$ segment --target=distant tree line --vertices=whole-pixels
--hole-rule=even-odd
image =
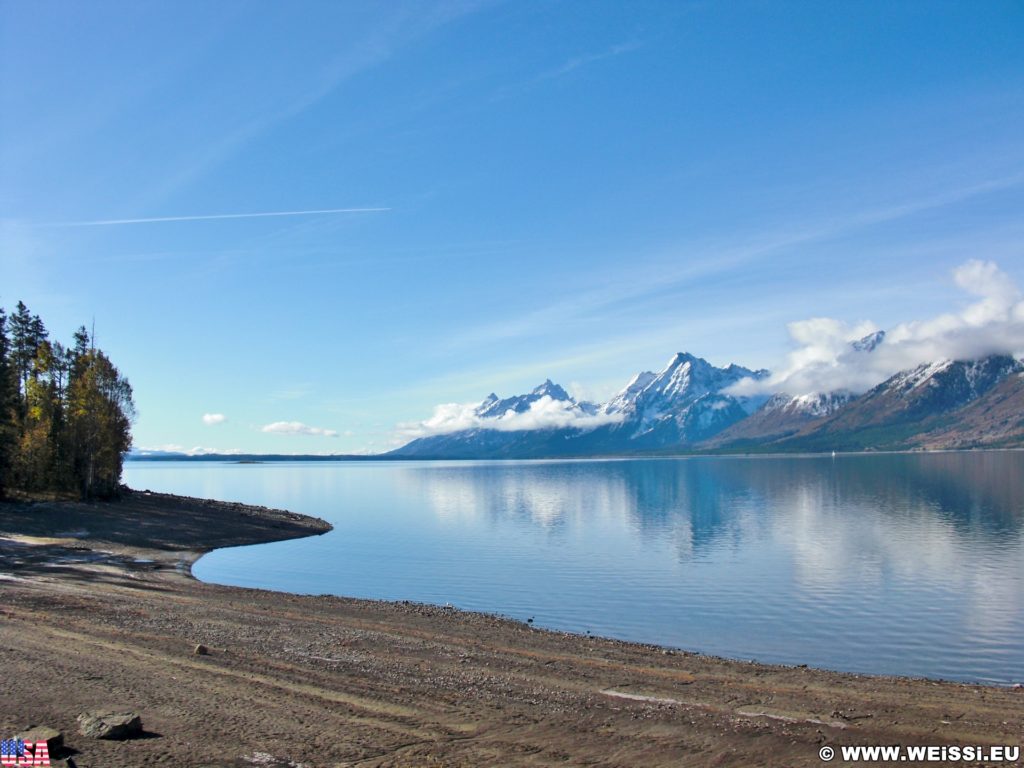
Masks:
[[[116,496],[119,491],[123,458],[131,444],[130,426],[135,414],[131,386],[101,350],[96,349],[84,326],[77,330],[69,347],[51,339],[39,315],[32,315],[22,301],[9,317],[0,307],[0,498],[13,492],[77,494],[84,498]]]

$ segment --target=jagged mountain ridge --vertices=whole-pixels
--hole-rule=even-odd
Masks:
[[[762,378],[768,375],[767,371],[754,371],[731,363],[727,368],[717,368],[703,359],[688,353],[679,353],[672,358],[664,370],[657,374],[646,372],[639,374],[601,409],[606,413],[635,413],[643,424],[650,424],[670,413],[690,405],[706,395],[715,394],[744,378]]]
[[[634,377],[625,388],[603,405],[576,402],[564,389],[548,380],[529,394],[502,399],[492,394],[473,410],[479,420],[478,428],[416,439],[396,451],[392,455],[447,458],[488,457],[525,457],[555,455],[591,455],[605,453],[629,453],[694,444],[745,418],[758,407],[764,398],[734,397],[721,391],[745,378],[764,378],[768,371],[755,371],[736,365],[719,368],[689,353],[678,353],[660,373],[644,372]],[[542,402],[545,397],[561,402],[585,415],[602,417],[584,427],[568,426],[516,431],[507,427],[513,423],[508,414],[523,414]],[[504,418],[503,425],[491,420]]]
[[[719,368],[689,353],[679,353],[671,359],[665,369],[656,375],[646,372],[639,374],[601,409],[604,414],[622,416],[621,425],[607,428],[632,442],[634,446],[656,448],[667,445],[697,442],[748,416],[760,403],[757,398],[744,398],[724,394],[723,390],[745,378],[764,378],[768,371],[755,371],[733,364],[725,368]]]
[[[941,360],[897,373],[823,420],[803,429],[799,434],[780,443],[779,447],[790,449],[824,450],[841,448],[846,450],[919,448],[925,444],[924,434],[944,428],[949,440],[955,443],[963,408],[985,399],[1007,378],[1024,370],[1024,364],[1009,355],[992,355],[978,360]],[[933,447],[948,447],[932,440]],[[979,434],[975,440],[986,441]]]
[[[780,440],[812,429],[857,397],[846,389],[829,392],[815,392],[797,395],[780,392],[775,394],[756,412],[710,439],[703,447],[712,448],[729,445],[739,448],[745,445],[755,446],[762,443]],[[849,343],[845,356],[861,356],[871,354],[886,339],[886,331],[879,330]]]
[[[732,444],[738,445],[744,442],[762,442],[778,440],[794,435],[823,420],[857,397],[851,392],[843,390],[830,393],[816,393],[794,396],[783,393],[775,394],[759,409],[748,418],[738,422],[707,441],[704,447],[718,447]]]
[[[956,424],[938,426],[921,436],[920,443],[923,448],[1011,447],[1024,445],[1024,373],[1013,373],[994,387],[989,392],[973,401],[957,413]]]
[[[742,378],[766,378],[768,371],[753,371],[734,364],[721,369],[691,354],[680,353],[659,373],[641,372],[605,404],[578,403],[550,379],[527,395],[501,399],[493,394],[477,407],[479,428],[420,438],[393,452],[395,456],[449,458],[524,458],[678,452],[852,450],[1024,445],[1024,364],[1005,354],[972,361],[942,360],[899,373],[858,397],[847,391],[752,398],[734,396],[725,391]],[[546,398],[565,403],[564,407],[592,417],[592,423],[527,430],[489,428],[489,420],[526,412]],[[884,340],[883,331],[851,344],[851,354],[868,354]]]
[[[569,403],[578,408],[585,413],[594,413],[598,407],[594,404],[584,401],[578,402],[573,398],[559,385],[548,379],[543,383],[527,394],[502,399],[492,392],[473,412],[480,418],[494,418],[501,417],[509,413],[526,413],[532,405],[545,397],[562,402]]]
[[[886,331],[880,330],[869,334],[860,339],[854,341],[850,343],[850,348],[855,352],[861,352],[868,353],[873,351],[886,339]]]
[[[878,424],[915,422],[938,413],[954,410],[972,402],[985,394],[1011,374],[1024,370],[1020,362],[1007,355],[993,355],[976,361],[943,360],[928,364],[923,364],[911,370],[898,373],[866,393],[834,416],[830,421],[829,427],[836,430]]]

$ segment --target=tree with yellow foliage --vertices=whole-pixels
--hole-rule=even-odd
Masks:
[[[32,494],[42,492],[76,492],[84,498],[116,496],[119,492],[123,458],[131,446],[130,426],[135,414],[131,386],[103,352],[94,348],[83,326],[75,334],[73,347],[66,348],[58,342],[50,342],[43,322],[20,302],[10,323],[12,338],[8,340],[6,315],[0,308],[0,497],[11,488]]]

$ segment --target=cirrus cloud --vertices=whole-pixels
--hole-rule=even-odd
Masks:
[[[334,430],[318,427],[310,426],[298,421],[280,421],[265,425],[261,429],[262,432],[269,433],[330,437],[338,437],[338,432]]]

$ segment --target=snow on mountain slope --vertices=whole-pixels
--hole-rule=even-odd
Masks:
[[[743,378],[767,376],[767,371],[753,371],[735,364],[721,369],[689,353],[676,354],[660,373],[643,372],[634,377],[624,389],[603,405],[575,401],[563,388],[549,380],[529,393],[502,399],[492,394],[474,409],[470,427],[422,437],[395,451],[397,455],[464,456],[481,455],[496,456],[577,455],[654,450],[693,443],[706,438],[747,417],[765,398],[735,397],[720,391]],[[529,419],[539,410],[556,412],[557,418]]]
[[[665,368],[659,373],[643,372],[634,377],[627,386],[602,407],[602,412],[622,415],[623,423],[608,428],[616,437],[623,450],[650,450],[691,444],[706,439],[745,418],[767,398],[726,395],[723,390],[744,378],[762,378],[768,375],[768,371],[754,371],[734,364],[722,369],[689,353],[678,353],[671,358]]]
[[[533,389],[531,393],[500,399],[492,392],[475,410],[476,415],[482,418],[491,418],[500,417],[510,412],[515,413],[523,413],[528,411],[532,405],[544,397],[548,397],[555,401],[568,402],[575,404],[575,400],[560,386],[547,379],[544,383]]]
[[[886,333],[883,329],[882,330],[869,334],[858,340],[851,342],[850,346],[854,352],[873,352],[886,338]]]
[[[744,378],[767,376],[767,371],[755,371],[734,364],[724,368],[715,367],[705,360],[688,353],[679,353],[674,356],[659,374],[640,373],[603,408],[606,413],[626,413],[641,432],[665,418],[678,418],[706,395],[716,393]],[[707,401],[706,407],[720,410],[729,402],[745,409],[749,408],[750,398],[737,398],[723,395],[721,399]]]
[[[914,447],[928,442],[923,440],[924,433],[940,429],[949,444],[955,444],[954,434],[967,427],[961,421],[969,412],[966,407],[983,400],[1003,382],[1024,370],[1024,365],[1009,355],[994,355],[978,360],[941,360],[897,373],[821,422],[816,422],[792,439],[793,446],[813,450],[839,446],[846,449],[889,448]],[[977,433],[972,440],[984,442]],[[984,411],[984,405],[974,411]]]
[[[652,372],[646,371],[637,374],[633,377],[623,390],[618,393],[601,408],[602,412],[612,414],[624,412],[635,400],[639,393],[649,385],[658,375]]]
[[[1004,354],[971,361],[940,360],[898,373],[860,396],[844,391],[750,397],[733,394],[736,383],[745,379],[766,380],[768,371],[754,371],[734,364],[721,368],[689,353],[678,353],[659,373],[641,372],[604,404],[577,402],[561,387],[548,380],[527,394],[502,399],[493,394],[476,406],[450,406],[460,410],[455,419],[438,419],[441,428],[424,430],[427,434],[392,453],[404,456],[478,458],[517,458],[603,455],[702,449],[740,449],[817,450],[984,444],[1024,439],[1024,414],[1018,413],[1024,390],[1024,364]],[[886,339],[881,330],[850,343],[849,355],[871,355]]]
[[[834,413],[856,397],[848,392],[831,393],[817,393],[795,396],[784,394],[774,395],[756,412],[713,437],[705,447],[717,448],[731,444],[778,439],[795,434],[809,425]]]

